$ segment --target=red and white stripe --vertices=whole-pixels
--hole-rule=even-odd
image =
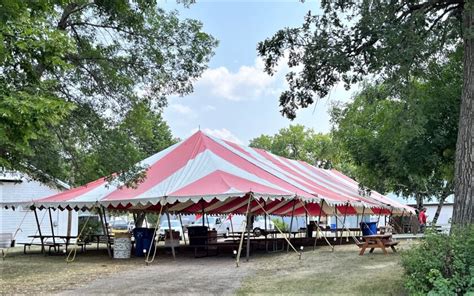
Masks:
[[[338,171],[321,169],[304,162],[284,158],[260,149],[247,147],[212,137],[199,131],[187,139],[164,150],[142,161],[137,165],[147,168],[146,177],[136,188],[128,188],[119,183],[108,182],[103,178],[87,184],[34,202],[36,207],[83,208],[101,204],[111,209],[128,210],[159,210],[163,205],[169,211],[188,213],[245,213],[249,198],[253,198],[250,204],[250,212],[257,214],[269,213],[279,215],[303,214],[316,215],[333,215],[337,206],[337,212],[351,214],[362,213],[396,213],[413,210],[374,191],[369,198],[360,196],[358,183]],[[320,204],[323,199],[325,206],[321,209]]]

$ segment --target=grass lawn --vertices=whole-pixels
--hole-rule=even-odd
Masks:
[[[392,253],[390,250],[388,255],[383,255],[380,249],[376,249],[373,254],[358,255],[358,248],[354,245],[336,246],[335,252],[331,252],[330,248],[326,247],[319,248],[315,251],[308,251],[303,253],[303,257],[300,262],[294,253],[285,254],[277,257],[270,257],[260,263],[254,275],[245,279],[237,293],[241,295],[254,294],[290,294],[299,295],[304,294],[331,295],[335,294],[354,295],[406,295],[401,279],[403,270],[400,264],[400,253]],[[410,243],[404,242],[399,249],[409,248]]]
[[[143,258],[133,258],[129,260],[110,260],[104,249],[99,251],[88,250],[86,254],[79,254],[75,262],[71,264],[65,264],[65,256],[45,256],[40,254],[24,255],[19,247],[10,251],[6,259],[0,262],[0,294],[26,294],[53,293],[67,290],[72,291],[77,288],[91,285],[95,280],[106,281],[114,274],[134,270],[138,277],[148,276],[146,284],[154,291],[159,291],[165,285],[174,285],[173,291],[186,293],[196,290],[196,284],[205,281],[204,287],[209,287],[218,284],[214,282],[219,275],[223,286],[221,291],[236,291],[225,289],[230,282],[236,287],[238,295],[257,294],[307,294],[330,295],[335,294],[358,295],[405,295],[401,280],[403,270],[399,264],[401,255],[390,251],[388,255],[383,255],[379,249],[372,254],[358,255],[359,249],[354,245],[337,245],[335,252],[331,252],[329,247],[318,247],[316,251],[308,250],[304,252],[301,261],[295,253],[255,254],[248,263],[243,260],[240,266],[237,270],[231,257],[227,254],[217,257],[195,259],[192,255],[188,257],[180,253],[179,260],[173,263],[169,255],[165,258],[161,257],[151,268],[144,266]],[[129,280],[125,285],[132,285],[135,281],[126,277],[118,276]],[[121,294],[120,289],[112,289],[108,293]],[[401,249],[409,247],[409,243],[402,243]],[[226,276],[239,273],[243,275],[238,277]],[[197,265],[199,270],[197,274],[193,271]],[[158,276],[162,282],[157,281]]]
[[[125,261],[109,259],[105,249],[98,251],[93,250],[87,251],[86,255],[78,254],[76,261],[70,264],[65,263],[65,255],[51,256],[46,256],[35,252],[39,252],[39,247],[31,248],[32,254],[24,255],[22,247],[18,248],[10,249],[5,260],[0,261],[0,294],[27,294],[48,293],[57,292],[84,282],[90,281],[101,277],[105,277],[113,273],[128,269],[132,266],[143,266],[143,259],[133,258],[135,259]]]

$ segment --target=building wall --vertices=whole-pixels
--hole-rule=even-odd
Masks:
[[[20,225],[20,229],[15,237],[17,242],[28,242],[32,240],[27,236],[38,234],[34,213],[30,210],[23,209],[19,208],[14,210],[10,209],[0,209],[0,233],[10,233],[14,234]],[[30,180],[21,176],[21,182],[0,182],[0,201],[4,202],[9,201],[28,201],[39,198],[48,196],[59,192],[59,190],[51,188],[36,181]],[[68,211],[64,211],[56,210],[51,212],[53,227],[55,235],[66,235],[68,223]],[[38,216],[41,226],[42,234],[51,234],[49,215],[47,210],[37,210]],[[71,235],[77,235],[78,222],[77,213],[72,211]]]
[[[448,225],[451,223],[449,223],[453,213],[453,205],[451,204],[446,204],[442,207],[437,223],[437,225]],[[435,204],[426,204],[423,206],[427,209],[428,221],[430,223],[434,217],[435,214],[437,209],[437,205]]]

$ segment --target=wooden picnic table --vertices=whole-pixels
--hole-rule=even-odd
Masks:
[[[357,245],[361,248],[359,255],[363,255],[366,249],[370,248],[369,254],[373,252],[375,248],[380,248],[385,253],[383,254],[388,254],[386,248],[389,247],[391,248],[393,252],[396,252],[395,246],[399,243],[398,242],[392,240],[392,234],[388,233],[387,234],[383,234],[367,235],[362,237],[364,241],[365,242],[363,242]]]

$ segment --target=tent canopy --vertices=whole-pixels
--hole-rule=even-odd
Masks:
[[[97,205],[119,210],[157,210],[164,205],[168,211],[188,213],[206,212],[215,214],[224,213],[245,213],[249,197],[253,199],[250,205],[251,212],[258,214],[263,212],[262,205],[269,214],[288,215],[294,212],[301,215],[307,212],[311,215],[323,214],[332,215],[337,207],[337,213],[345,214],[370,213],[411,213],[413,209],[373,191],[370,196],[361,196],[358,183],[334,169],[329,170],[318,168],[302,161],[293,160],[278,156],[264,150],[252,148],[215,138],[198,131],[187,139],[143,160],[137,165],[146,169],[146,178],[134,188],[128,188],[116,180],[111,182],[103,178],[70,190],[38,200],[31,201],[28,205],[39,207],[70,208],[90,208]],[[16,206],[10,203],[3,206]]]

